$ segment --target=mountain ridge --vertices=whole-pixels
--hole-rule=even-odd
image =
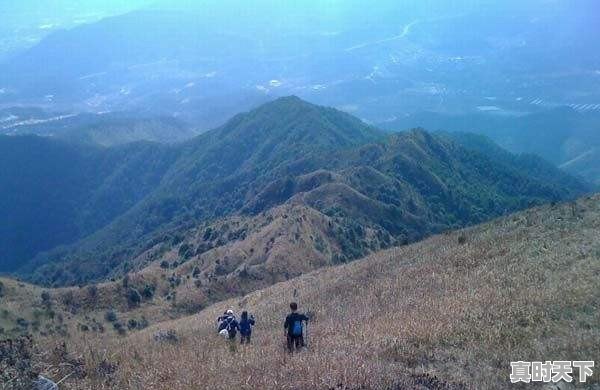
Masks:
[[[71,245],[39,254],[19,272],[46,284],[83,283],[100,278],[119,277],[134,265],[134,259],[160,243],[166,248],[181,247],[183,243],[171,243],[177,235],[189,239],[193,257],[202,256],[204,243],[197,241],[187,232],[201,226],[236,217],[264,219],[269,210],[288,204],[309,207],[331,222],[335,230],[324,243],[329,248],[327,262],[347,261],[396,243],[408,243],[442,230],[477,223],[502,214],[545,202],[567,199],[588,190],[585,185],[560,174],[555,168],[534,163],[530,165],[501,153],[490,157],[464,147],[449,137],[418,130],[390,136],[339,110],[312,105],[294,96],[280,99],[233,118],[221,127],[198,136],[182,144],[169,147],[156,145],[140,151],[139,162],[159,160],[161,169],[153,177],[151,184],[104,226]],[[141,169],[154,173],[153,165],[147,163],[119,173],[123,179]],[[303,243],[292,240],[289,245],[304,254]],[[557,179],[546,183],[538,179],[553,174]],[[215,240],[210,246],[221,246],[235,239],[235,235],[217,245]]]

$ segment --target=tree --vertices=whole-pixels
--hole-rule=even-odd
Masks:
[[[132,288],[128,290],[127,295],[127,300],[128,304],[132,307],[136,307],[141,303],[142,299],[142,298],[139,292],[135,289]]]

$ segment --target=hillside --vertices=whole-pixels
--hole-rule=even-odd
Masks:
[[[123,338],[115,338],[110,334],[72,332],[67,341],[69,351],[84,354],[79,364],[88,375],[64,381],[65,389],[88,388],[136,388],[180,390],[197,388],[326,389],[497,389],[506,388],[510,369],[509,362],[517,360],[598,360],[600,347],[599,287],[597,275],[600,270],[600,197],[596,195],[576,202],[535,208],[468,229],[435,236],[421,242],[380,252],[350,264],[327,268],[210,307],[193,316],[156,325]],[[252,345],[230,355],[225,342],[214,331],[214,319],[228,307],[254,312],[258,321]],[[307,351],[292,357],[285,354],[281,338],[282,320],[292,299],[311,315]],[[159,331],[172,330],[176,336],[174,343],[156,341],[153,336]],[[600,383],[600,374],[596,371],[587,384]],[[55,370],[52,374],[59,378],[66,374]]]
[[[493,114],[483,112],[454,115],[435,112],[424,112],[400,118],[390,122],[379,124],[382,128],[398,131],[419,127],[423,127],[433,131],[441,130],[451,132],[466,132],[484,135],[508,151],[515,153],[535,154],[560,167],[567,172],[582,177],[598,186],[600,182],[600,159],[598,151],[600,147],[600,133],[597,128],[600,121],[600,113],[592,109],[576,109],[565,106],[540,109],[536,109],[531,112],[508,114],[497,113]],[[577,107],[583,105],[571,105]]]
[[[76,284],[122,276],[127,272],[162,262],[200,264],[202,277],[210,281],[205,283],[212,291],[214,279],[231,278],[245,269],[246,260],[259,255],[237,254],[224,271],[215,265],[223,253],[246,239],[248,248],[263,247],[265,251],[251,263],[268,264],[273,240],[278,240],[285,250],[298,252],[300,258],[317,256],[320,260],[307,269],[348,261],[391,245],[411,242],[436,232],[477,223],[516,210],[542,203],[572,198],[586,191],[587,186],[540,160],[517,158],[505,152],[465,147],[448,136],[431,134],[420,130],[389,136],[340,111],[307,103],[295,97],[279,99],[233,118],[223,126],[184,143],[169,147],[148,144],[138,153],[139,159],[125,159],[130,168],[117,170],[120,180],[131,178],[142,183],[139,187],[112,186],[112,182],[99,178],[101,194],[112,191],[135,202],[115,203],[120,206],[102,226],[86,224],[88,236],[70,245],[39,254],[21,269],[21,273],[38,282],[50,285]],[[293,222],[308,214],[315,217],[295,225],[285,224],[284,240],[264,231],[279,216],[288,215]],[[305,266],[288,270],[279,269],[261,283],[250,283],[254,288],[268,285],[267,280],[283,280],[307,270]],[[104,212],[103,204],[87,203],[78,210],[87,218]],[[118,149],[102,149],[100,154],[113,167],[115,151],[141,147],[136,144]],[[219,232],[204,237],[206,229],[219,225]],[[286,212],[274,211],[279,206],[286,207]],[[257,277],[265,277],[262,270]]]
[[[17,264],[22,265],[40,251],[52,249],[58,245],[72,243],[104,226],[138,202],[158,184],[165,171],[172,163],[176,155],[174,149],[150,143],[137,143],[108,149],[67,143],[52,139],[32,136],[0,136],[0,218],[4,221],[0,226],[0,272],[13,270]]]

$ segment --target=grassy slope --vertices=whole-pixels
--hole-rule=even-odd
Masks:
[[[423,371],[437,375],[443,389],[453,382],[462,382],[474,388],[506,388],[510,360],[600,360],[600,195],[571,204],[539,207],[466,230],[436,236],[412,245],[383,251],[351,264],[324,269],[211,307],[194,316],[156,326],[126,338],[115,339],[107,335],[83,340],[75,334],[69,341],[71,350],[84,354],[89,375],[84,381],[65,381],[65,389],[195,389],[199,388],[286,389],[329,388],[360,389],[417,388],[412,383],[431,380],[417,376]],[[252,310],[258,319],[253,345],[229,355],[226,344],[214,334],[214,318],[227,307]],[[298,300],[302,308],[310,311],[314,319],[310,326],[309,350],[291,358],[283,352],[281,325],[289,300]],[[152,335],[159,329],[175,329],[181,340],[175,345],[155,343]],[[96,369],[103,360],[118,364],[118,370],[110,375],[100,375]],[[89,351],[103,350],[103,359]],[[593,381],[599,383],[600,377],[597,369]]]

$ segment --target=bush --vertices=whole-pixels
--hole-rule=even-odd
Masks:
[[[23,318],[18,318],[16,321],[17,325],[21,328],[23,329],[27,329],[29,326],[30,325],[28,321]]]
[[[144,317],[143,316],[139,322],[138,320],[138,328],[140,329],[144,329],[148,327],[149,325],[149,321]]]
[[[169,263],[165,260],[164,260],[160,263],[160,267],[163,269],[169,269]]]
[[[142,291],[142,296],[146,299],[152,299],[155,293],[156,287],[153,285],[147,284]]]
[[[4,294],[4,290],[5,290],[3,282],[0,281],[0,296],[1,298]]]
[[[201,271],[199,267],[194,267],[192,274],[193,277],[196,278],[200,275]]]
[[[43,304],[45,305],[49,305],[50,303],[51,297],[49,293],[50,292],[44,291],[41,294],[41,299]]]
[[[160,330],[154,334],[154,340],[157,342],[162,342],[177,343],[179,340],[179,338],[174,330]]]
[[[458,244],[462,245],[466,243],[467,241],[467,240],[466,236],[462,235],[460,235],[457,240]]]
[[[118,322],[114,322],[116,323],[113,323],[113,328],[116,330],[119,335],[124,335],[126,334],[126,330],[122,324]]]
[[[132,288],[128,290],[127,295],[127,300],[128,304],[132,307],[136,307],[141,303],[142,299],[142,298],[139,292],[135,289]]]
[[[87,288],[87,293],[89,298],[92,303],[95,303],[98,297],[98,289],[96,285],[89,285]]]
[[[184,239],[183,237],[179,235],[175,235],[172,239],[171,244],[173,246],[175,246],[182,242]]]
[[[105,313],[105,320],[108,322],[116,322],[118,319],[117,315],[114,310],[110,310]]]
[[[138,323],[137,320],[133,319],[129,319],[127,324],[127,328],[130,330],[133,330],[137,328],[138,327]]]
[[[130,278],[128,274],[127,274],[123,277],[122,282],[122,284],[123,288],[127,289],[129,286]]]

